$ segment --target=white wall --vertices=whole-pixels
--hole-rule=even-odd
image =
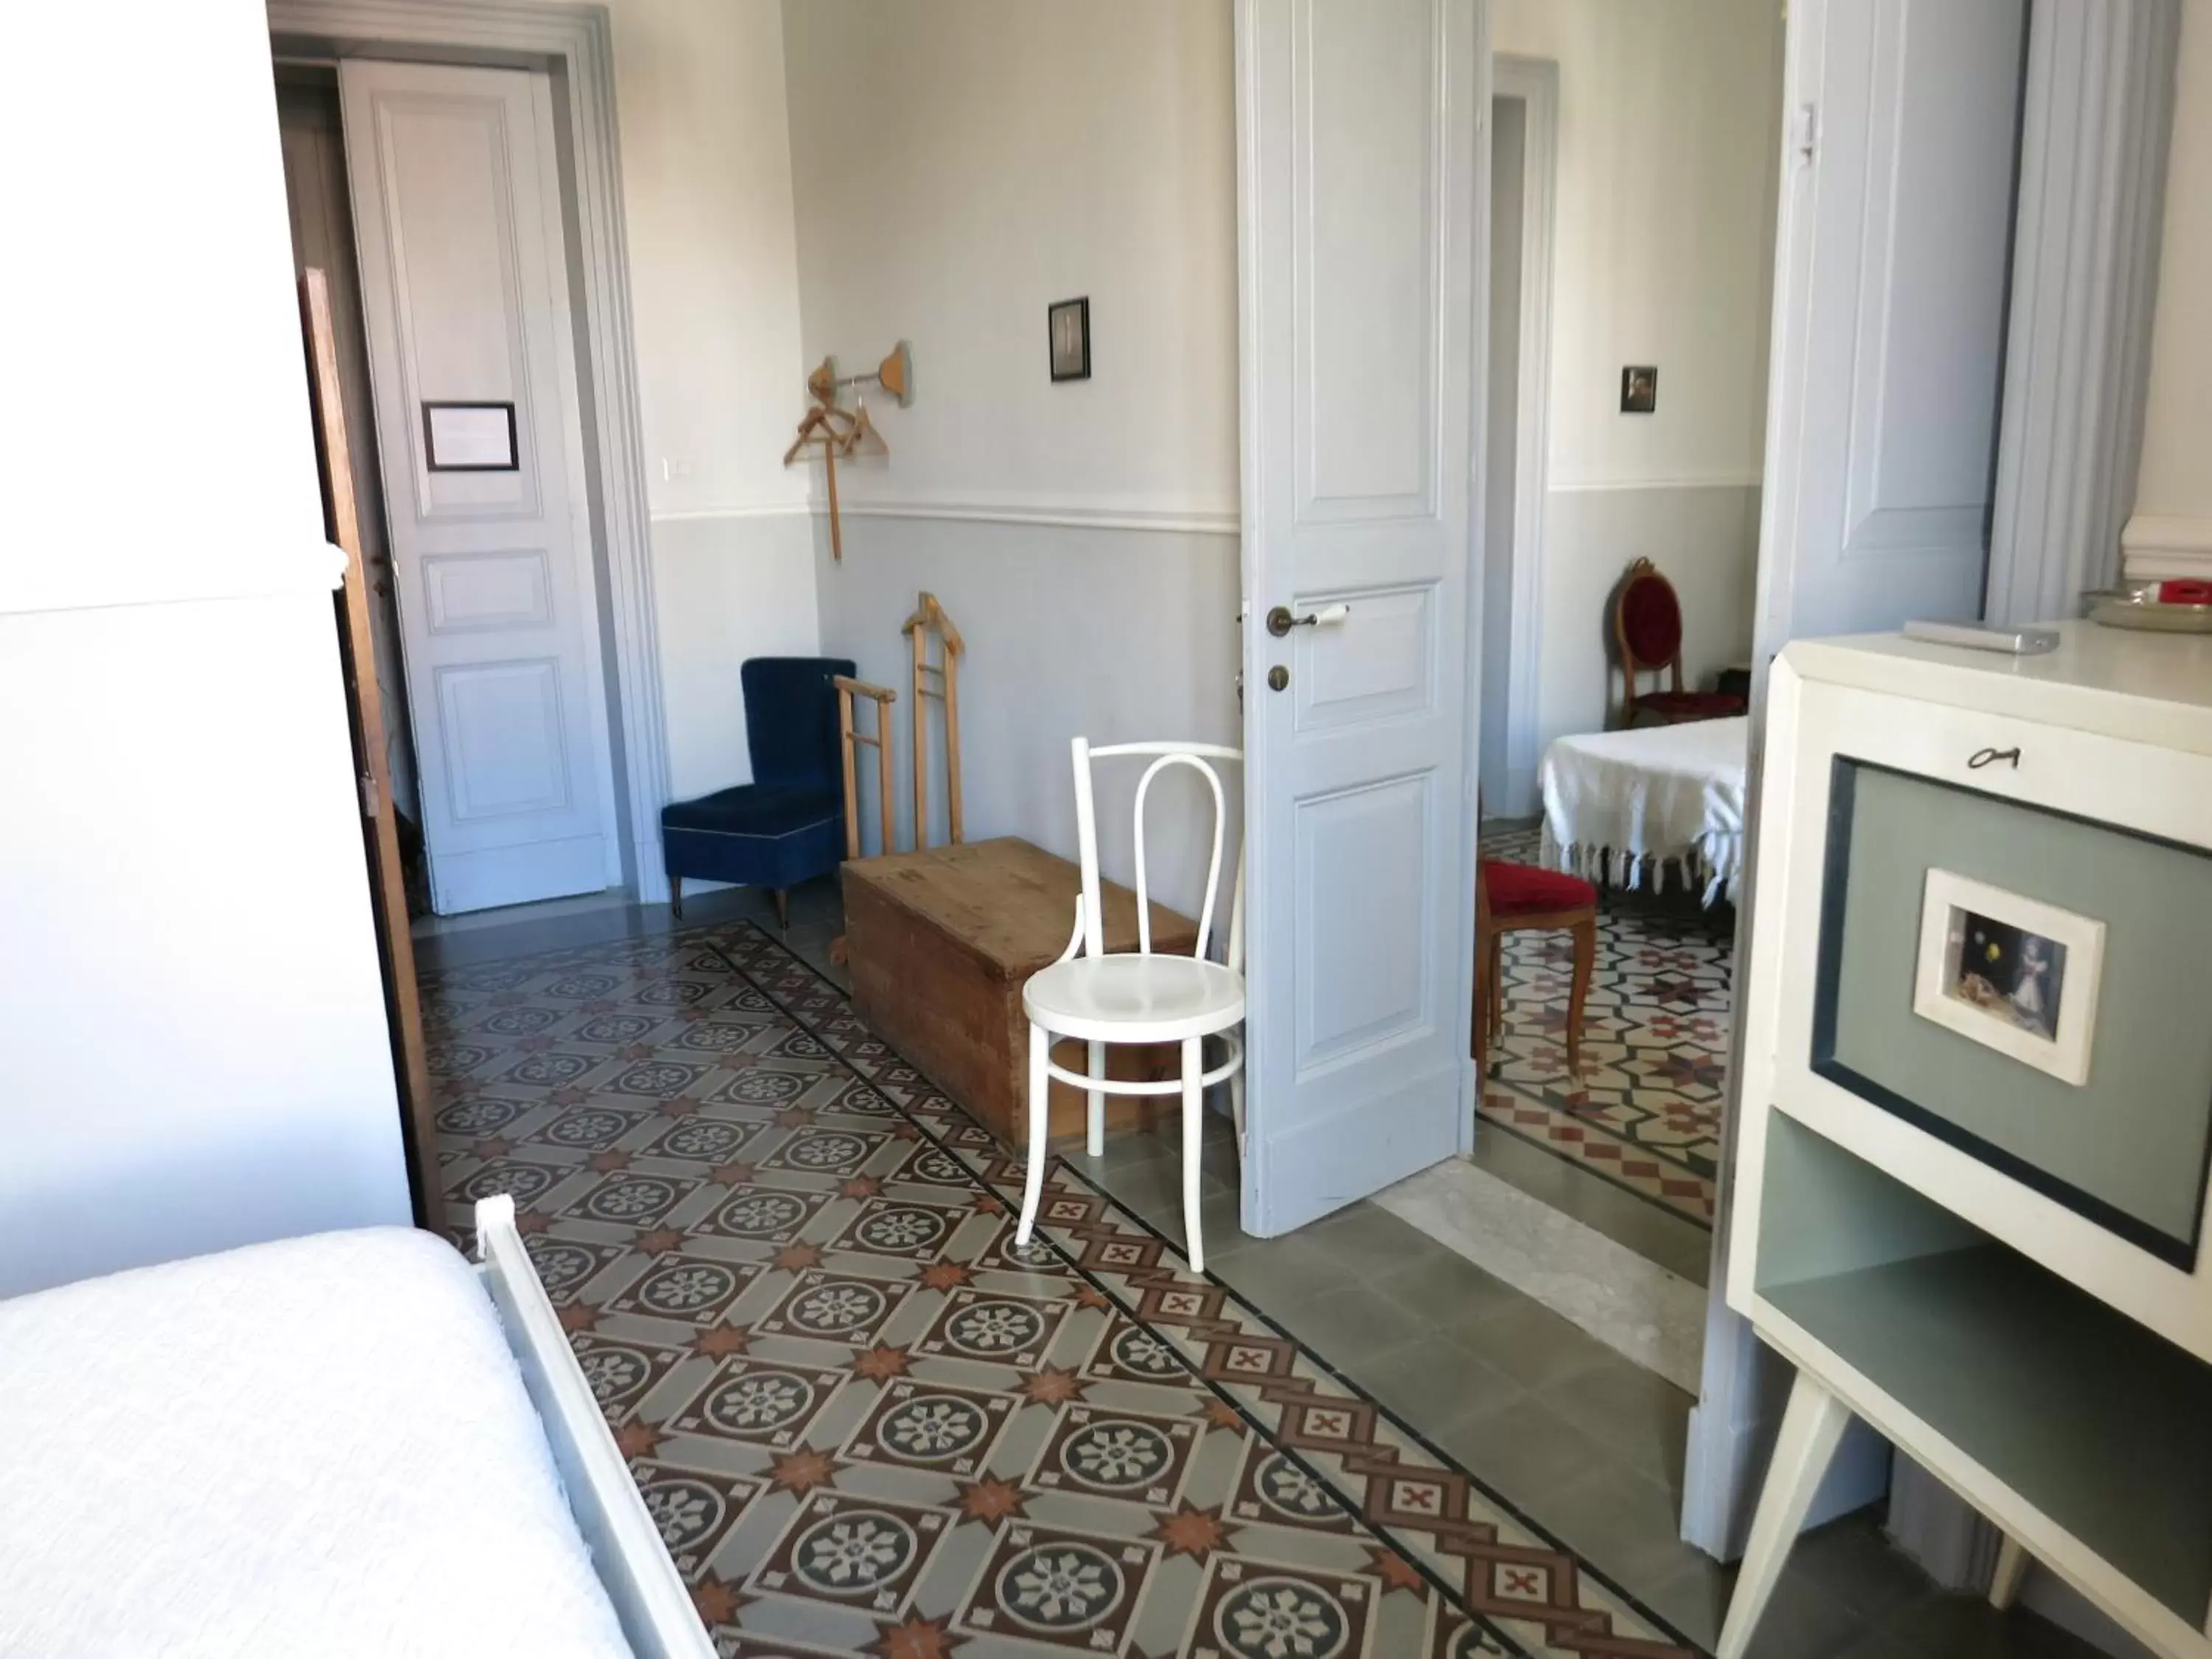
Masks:
[[[0,407],[0,491],[9,504],[0,574],[0,1296],[123,1266],[311,1229],[407,1219],[409,1205],[330,603],[336,558],[323,544],[265,26],[255,0],[211,0],[190,8],[143,7],[126,30],[91,8],[31,7],[15,20],[15,47],[41,66],[0,101],[0,196],[10,203],[12,292],[0,323],[9,395]],[[152,268],[145,250],[166,245],[194,252]],[[131,122],[86,121],[92,106],[132,111]]]
[[[2178,569],[2176,556],[2212,574],[2212,469],[2205,464],[2212,447],[2212,7],[2193,2],[2182,6],[2181,36],[2144,444],[2139,474],[2136,518],[2126,532],[2130,566],[2141,566],[2146,551],[2160,559],[2161,568]]]
[[[937,592],[968,640],[963,714],[969,837],[1014,833],[1072,854],[1066,739],[1179,736],[1236,743],[1237,548],[1234,105],[1229,8],[1160,0],[1104,8],[997,0],[884,7],[872,0],[787,0],[784,21],[805,360],[835,353],[844,373],[867,368],[899,337],[913,343],[917,398],[910,410],[870,403],[891,452],[887,462],[840,467],[846,558],[833,565],[817,526],[816,564],[825,650],[858,659],[864,677],[903,686],[902,621],[923,588]],[[1046,306],[1082,294],[1091,298],[1094,378],[1054,386],[1047,374]]]
[[[749,778],[738,665],[754,654],[813,654],[819,646],[804,472],[780,465],[793,424],[805,408],[781,12],[774,0],[611,0],[622,179],[635,330],[672,789],[683,798]]]
[[[1624,569],[1636,556],[1651,556],[1680,589],[1686,615],[1685,671],[1697,680],[1748,653],[1761,460],[1780,94],[1780,9],[1769,0],[1498,0],[1492,17],[1495,50],[1559,64],[1559,115],[1547,531],[1540,653],[1540,739],[1601,726],[1607,703],[1607,599]],[[1657,413],[1634,416],[1619,413],[1620,371],[1631,363],[1660,368]]]
[[[9,780],[0,851],[0,1297],[125,1267],[322,1229],[410,1220],[409,1200],[328,586],[246,599],[0,613],[0,774]],[[170,546],[188,559],[221,538],[215,490],[190,500]],[[63,545],[95,557],[110,540],[97,532]],[[243,397],[224,410],[252,421]],[[155,403],[179,417],[182,396]]]

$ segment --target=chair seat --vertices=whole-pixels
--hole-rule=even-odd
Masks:
[[[1485,860],[1483,866],[1485,890],[1492,915],[1497,920],[1595,907],[1599,890],[1590,882],[1570,874],[1516,863]]]
[[[1650,694],[1636,698],[1636,713],[1654,714],[1671,722],[1724,718],[1746,713],[1746,699],[1735,694],[1723,692],[1667,691]]]
[[[740,785],[689,800],[669,804],[661,811],[664,829],[769,839],[842,818],[842,802],[836,794],[809,786],[767,783]]]
[[[784,889],[836,868],[845,850],[842,796],[811,784],[758,783],[739,786],[665,806],[661,815],[663,854],[671,876]]]
[[[1053,964],[1031,975],[1024,989],[1024,1006],[1030,1018],[1055,1033],[1080,1038],[1132,1042],[1177,1041],[1223,1030],[1244,1018],[1245,998],[1242,975],[1216,963],[1187,957],[1131,953],[1074,959]]]

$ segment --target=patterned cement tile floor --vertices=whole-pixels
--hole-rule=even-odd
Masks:
[[[1573,951],[1566,934],[1516,933],[1504,939],[1504,1030],[1492,1056],[1483,1116],[1495,1126],[1708,1229],[1712,1220],[1731,1004],[1732,908],[1700,909],[1687,893],[1607,893],[1601,910],[1597,958],[1587,1003],[1580,1078],[1568,1073],[1564,1036]],[[1539,863],[1536,827],[1516,820],[1486,827],[1482,842],[1486,857]]]
[[[861,1025],[841,992],[757,928],[741,923],[439,973],[427,978],[449,1192],[457,1201],[512,1194],[533,1255],[670,1547],[723,1651],[1010,1655],[1045,1644],[1096,1653],[1286,1659],[1294,1655],[1686,1655],[1686,1644],[1213,1281],[1190,1273],[1166,1240],[1061,1164],[1045,1193],[1050,1245],[1018,1253],[1012,1238],[1019,1165]]]
[[[1622,1360],[1541,1307],[1371,1204],[1361,1203],[1287,1238],[1251,1239],[1236,1231],[1235,1157],[1224,1136],[1209,1139],[1204,1171],[1212,1279],[1227,1290],[1217,1310],[1235,1313],[1241,1300],[1261,1324],[1274,1319],[1319,1360],[1341,1367],[1350,1382],[1338,1384],[1348,1400],[1364,1393],[1385,1409],[1366,1408],[1371,1421],[1388,1425],[1390,1416],[1440,1450],[1431,1461],[1439,1469],[1456,1465],[1511,1500],[1535,1523],[1698,1644],[1711,1644],[1733,1575],[1680,1544],[1675,1532],[1682,1440],[1690,1398]],[[665,1221],[641,1230],[634,1222],[555,1213],[588,1199],[614,1171],[590,1171],[592,1152],[542,1136],[526,1146],[515,1133],[520,1116],[488,1139],[514,1142],[503,1154],[511,1163],[539,1164],[560,1177],[528,1203],[525,1212],[544,1218],[537,1250],[574,1243],[602,1263],[583,1280],[564,1283],[556,1293],[565,1305],[587,1310],[591,1326],[575,1332],[580,1352],[592,1355],[604,1345],[641,1349],[648,1369],[638,1391],[611,1404],[643,1479],[699,1480],[710,1487],[717,1473],[730,1477],[715,1496],[726,1510],[745,1480],[769,1481],[769,1492],[750,1498],[751,1549],[760,1552],[761,1504],[781,1504],[795,1516],[800,1495],[774,1489],[774,1468],[787,1449],[742,1450],[760,1442],[735,1437],[736,1455],[713,1443],[723,1437],[719,1429],[672,1430],[658,1413],[683,1393],[682,1411],[696,1416],[705,1409],[700,1398],[721,1366],[796,1370],[768,1364],[769,1356],[788,1353],[818,1360],[826,1352],[811,1340],[764,1334],[756,1352],[716,1358],[711,1350],[732,1340],[714,1333],[746,1322],[732,1317],[740,1299],[770,1297],[759,1284],[806,1270],[775,1268],[766,1245],[753,1249],[706,1226],[680,1229]],[[2083,1659],[2091,1650],[2023,1612],[1999,1617],[1972,1598],[1936,1594],[1920,1573],[1884,1544],[1875,1516],[1848,1518],[1807,1538],[1796,1552],[1754,1651],[1762,1659]],[[516,956],[554,948],[665,942],[672,927],[665,908],[609,904],[553,916],[526,908],[500,924],[439,932],[418,945],[428,978],[441,987],[460,969],[511,962]],[[616,1137],[616,1151],[632,1142],[665,1151],[673,1129],[701,1121],[757,1125],[763,1164],[781,1127],[719,1107],[714,1114],[669,1114],[651,1099],[605,1089],[587,1077],[583,1097],[556,1108],[547,1084],[494,1081],[454,1091],[454,1102],[480,1097],[534,1108],[544,1127],[607,1109],[634,1127]],[[1139,1133],[1115,1139],[1103,1160],[1081,1160],[1082,1172],[1170,1239],[1180,1231],[1174,1146]],[[644,1279],[663,1266],[647,1245],[667,1247],[660,1253],[729,1268],[757,1267],[721,1313],[704,1328],[643,1309]],[[790,945],[827,971],[827,948],[842,925],[834,884],[820,884],[794,893]],[[959,1373],[955,1385],[985,1396],[1011,1392],[1038,1427],[1022,1425],[1024,1445],[1047,1438],[1045,1406],[1012,1390],[973,1387],[973,1378],[1035,1377],[1036,1372],[963,1370],[975,1362],[925,1356],[902,1381]],[[854,1428],[875,1411],[883,1381],[818,1364],[815,1369],[838,1380],[842,1402],[827,1401],[813,1416],[810,1444],[842,1421]],[[765,914],[764,901],[746,892],[702,894],[687,907],[694,921],[730,921]],[[969,1644],[951,1650],[979,1659],[995,1650],[972,1633],[929,1630],[925,1621],[905,1659],[921,1659],[956,1636]],[[993,1222],[969,1218],[964,1228],[990,1236],[979,1248],[962,1231],[960,1245],[940,1253],[943,1259],[1003,1261]],[[863,1279],[919,1279],[930,1264],[896,1264],[864,1251],[815,1267],[868,1262]],[[832,1449],[830,1492],[872,1492],[884,1475],[876,1465],[846,1474],[847,1459]],[[1426,1579],[1425,1591],[1390,1591],[1370,1604],[1398,1619],[1423,1595],[1425,1609],[1450,1605],[1448,1598]],[[455,1184],[464,1186],[482,1158],[486,1137],[456,1136],[450,1146]],[[820,1191],[825,1184],[794,1170],[781,1174],[756,1169],[752,1187],[787,1192]],[[1395,1623],[1358,1650],[1373,1659],[1422,1659],[1431,1650],[1395,1644]],[[1222,1462],[1261,1459],[1253,1437],[1273,1444],[1247,1424],[1241,1443],[1226,1439],[1227,1427],[1209,1425],[1205,1435],[1230,1447]],[[860,1650],[781,1643],[745,1647],[731,1637],[723,1644],[730,1653],[836,1653]],[[699,1201],[703,1185],[682,1199],[711,1223],[737,1196],[713,1207],[720,1188]],[[720,1454],[709,1471],[687,1474],[677,1465],[702,1444]],[[1164,1540],[1138,1540],[1173,1559],[1178,1571],[1201,1572]],[[719,1572],[721,1589],[708,1588],[709,1611],[718,1611],[721,1595],[751,1595]],[[1079,1304],[1083,1290],[1100,1288],[1078,1270],[1074,1322],[1104,1313]],[[1164,1333],[1175,1353],[1193,1351],[1190,1332],[1169,1324]],[[1319,1489],[1340,1494],[1341,1462],[1311,1466],[1334,1478]],[[1016,1460],[1009,1425],[1000,1430],[994,1456]],[[944,1189],[923,1182],[921,1206],[945,1207]],[[760,1607],[805,1607],[805,1600],[775,1591]],[[555,1041],[524,1053],[586,1052],[580,1046]],[[886,1133],[884,1118],[863,1113],[861,1134]],[[1013,1650],[1043,1656],[1067,1647],[1046,1640]],[[842,1193],[822,1209],[856,1212],[869,1200],[844,1200]],[[1577,1180],[1574,1168],[1530,1151],[1529,1158]],[[731,1542],[743,1522],[732,1519],[715,1550],[746,1547]],[[955,1146],[953,1154],[972,1168],[981,1156],[976,1146]],[[453,1031],[441,1043],[484,1047],[476,1037]],[[818,996],[823,989],[786,969],[799,991]],[[1655,1207],[1624,1198],[1660,1220],[1687,1228]],[[919,1301],[941,1293],[910,1283],[905,1294]],[[640,1162],[644,1174],[668,1167],[649,1152]],[[1063,1231],[1060,1237],[1079,1252],[1097,1247]],[[1180,1263],[1164,1252],[1152,1271],[1174,1271]],[[581,1271],[586,1264],[563,1249],[556,1258]],[[767,1069],[785,1072],[800,1057],[784,1055]],[[650,1368],[673,1349],[680,1355],[656,1375]],[[1063,1491],[1052,1495],[1054,1504],[1072,1504],[1079,1494]],[[812,1228],[846,1228],[817,1212]],[[1129,1279],[1109,1278],[1101,1283],[1126,1295]],[[951,1522],[956,1531],[988,1526],[963,1517]],[[1313,1548],[1341,1550],[1341,1532]],[[1294,1563],[1310,1565],[1321,1559],[1306,1551],[1295,1554]],[[702,1354],[680,1357],[685,1343],[707,1345]],[[1015,1263],[1006,1270],[1034,1274],[1038,1263]],[[647,1429],[668,1437],[647,1447],[641,1442]],[[954,1121],[922,1115],[916,1128]],[[1420,1551],[1411,1544],[1401,1547],[1401,1559],[1414,1559]],[[1147,1570],[1147,1583],[1162,1584],[1157,1564]],[[1364,1523],[1344,1515],[1345,1525],[1358,1534]],[[1061,1178],[1063,1189],[1079,1193],[1082,1183]],[[702,1179],[685,1159],[684,1180]],[[1304,1528],[1283,1535],[1310,1543]],[[571,1312],[571,1325],[583,1325],[586,1313]],[[800,1382],[824,1386],[801,1370]],[[864,1351],[839,1344],[848,1357]],[[696,1063],[688,1049],[678,1064]]]

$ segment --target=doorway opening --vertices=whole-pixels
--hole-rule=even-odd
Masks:
[[[548,70],[279,55],[276,65],[279,120],[296,266],[325,272],[349,434],[374,659],[410,923],[416,933],[465,925],[518,906],[621,902],[637,877],[626,779],[616,765],[623,710],[608,612],[603,484],[586,439],[579,313],[571,295],[575,212],[554,119],[556,90]]]
[[[277,109],[296,273],[320,268],[330,284],[332,320],[339,362],[368,599],[375,687],[386,711],[386,760],[410,918],[432,914],[422,812],[392,568],[385,526],[385,507],[359,291],[359,279],[335,68],[328,65],[279,62],[276,68]]]
[[[1488,813],[1504,819],[1528,819],[1537,810],[1536,780],[1540,629],[1550,385],[1553,264],[1559,135],[1559,64],[1550,60],[1499,54],[1493,58],[1488,338],[1479,709],[1481,799]]]
[[[1481,1073],[1470,1157],[1420,1178],[1435,1190],[1404,1214],[1667,1382],[1679,1416],[1698,1390],[1730,1023],[1741,805],[1749,746],[1739,680],[1751,653],[1782,99],[1779,18],[1756,41],[1740,39],[1747,15],[1673,14],[1664,27],[1617,19],[1591,35],[1508,6],[1494,18],[1484,491],[1476,576],[1482,593],[1476,682],[1484,901],[1476,1038]],[[1625,650],[1620,620],[1661,595],[1671,626]],[[1657,838],[1626,832],[1625,819],[1678,796],[1687,803]],[[1638,31],[1636,52],[1596,46],[1615,27]],[[1675,789],[1678,773],[1710,773],[1707,795]],[[1702,125],[1677,118],[1683,98],[1719,115]],[[1627,590],[1641,560],[1665,583]],[[1679,665],[1686,704],[1662,698]]]

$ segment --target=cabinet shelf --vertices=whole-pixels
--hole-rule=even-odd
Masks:
[[[2212,1370],[2002,1245],[1992,1243],[1764,1289],[1774,1308],[2189,1624],[2201,1627],[2212,1601]]]

